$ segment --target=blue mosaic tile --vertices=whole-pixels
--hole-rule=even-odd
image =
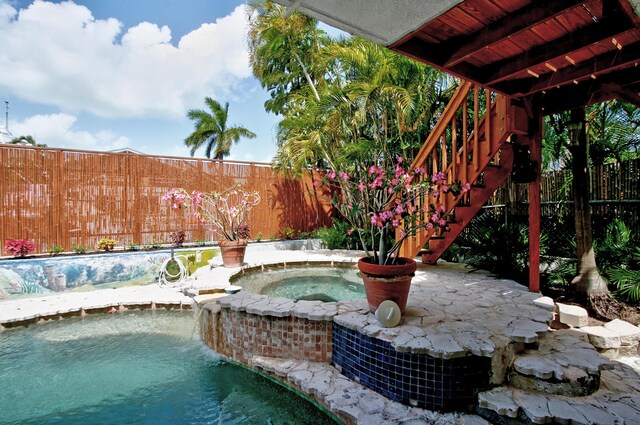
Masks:
[[[471,356],[446,360],[423,354],[404,353],[396,351],[390,343],[367,336],[339,325],[333,322],[333,347],[332,360],[333,364],[342,368],[342,373],[349,379],[358,380],[362,385],[375,391],[392,400],[408,405],[442,411],[461,411],[468,410],[475,405],[478,391],[488,386],[491,367],[490,358]]]

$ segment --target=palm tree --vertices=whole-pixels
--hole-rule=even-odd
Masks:
[[[325,76],[330,70],[316,59],[320,50],[331,39],[323,31],[318,30],[318,21],[298,12],[291,12],[269,0],[252,1],[248,10],[249,24],[248,41],[250,60],[254,75],[271,94],[271,99],[265,102],[265,109],[276,114],[285,114],[290,105],[292,95],[309,92],[316,101],[320,100],[319,91]]]
[[[185,145],[191,147],[190,153],[192,157],[199,148],[206,144],[205,157],[210,158],[213,150],[214,155],[214,159],[222,159],[230,153],[231,144],[238,142],[241,137],[252,138],[256,137],[255,133],[241,126],[227,127],[229,103],[227,101],[223,108],[220,103],[206,96],[205,102],[211,113],[200,109],[190,109],[187,114],[188,118],[194,121],[195,129],[185,140]]]
[[[48,145],[44,144],[41,144],[37,143],[33,136],[29,135],[23,136],[25,135],[18,137],[14,138],[9,142],[10,144],[19,145],[29,145],[37,147],[45,147]]]

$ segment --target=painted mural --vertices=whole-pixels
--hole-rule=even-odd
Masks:
[[[171,256],[169,251],[117,253],[62,257],[50,257],[0,261],[0,299],[10,299],[15,297],[66,291],[78,291],[136,285],[144,285],[157,281],[160,267],[165,260]]]

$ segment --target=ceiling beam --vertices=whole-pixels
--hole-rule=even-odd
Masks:
[[[465,80],[470,80],[472,75],[477,75],[479,68],[465,63],[460,64],[453,68],[447,69],[442,66],[442,61],[439,60],[440,54],[443,50],[438,46],[413,37],[399,44],[390,46],[390,49],[400,54],[411,58],[436,68],[446,73]]]
[[[633,105],[640,108],[640,93],[637,91],[639,90],[637,86],[623,87],[618,84],[612,84],[605,88],[615,94],[616,94],[616,98],[620,99]]]
[[[562,57],[590,45],[601,42],[610,42],[611,38],[633,28],[628,19],[624,13],[616,13],[615,15],[606,18],[599,22],[586,26],[558,39],[538,45],[523,53],[488,65],[480,69],[481,75],[479,79],[481,83],[491,86],[529,68],[543,63],[558,57]]]
[[[464,61],[481,50],[501,41],[505,38],[511,37],[540,23],[553,18],[572,8],[582,4],[584,0],[549,0],[545,1],[536,1],[490,24],[474,33],[459,37],[448,42],[451,52],[443,67],[450,68]]]
[[[640,64],[640,42],[636,42],[627,46],[623,46],[621,50],[615,48],[611,51],[594,57],[594,58],[580,63],[575,66],[569,66],[561,69],[555,72],[550,72],[539,77],[540,78],[531,77],[506,81],[495,85],[496,90],[514,95],[520,95],[529,94],[582,80],[586,78],[592,78],[592,75],[598,77],[625,67],[636,64]]]
[[[627,96],[628,93],[640,84],[640,73],[636,67],[633,67],[608,74],[602,78],[585,82],[578,84],[573,84],[549,91],[545,93],[539,92],[533,95],[533,98],[539,100],[540,104],[543,108],[546,115],[576,108],[617,98],[630,101],[622,98],[621,93]],[[632,96],[629,100],[633,100]]]

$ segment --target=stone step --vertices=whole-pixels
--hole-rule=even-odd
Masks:
[[[253,367],[261,370],[285,382],[313,398],[346,423],[367,425],[376,424],[450,424],[485,425],[490,424],[486,420],[476,415],[461,413],[441,413],[408,406],[389,400],[377,393],[364,387],[358,383],[347,378],[330,365],[326,363],[311,362],[303,360],[292,360],[269,357],[255,356],[251,359]]]
[[[613,363],[598,354],[597,350],[572,330],[560,330],[540,336],[537,347],[525,350],[516,357],[509,373],[509,383],[512,387],[524,390],[532,390],[547,394],[552,394],[576,397],[590,395],[599,389],[601,371],[613,368]]]
[[[567,325],[571,327],[575,327],[579,328],[588,325],[588,312],[583,308],[579,306],[559,303],[556,303],[557,310],[558,314],[558,319],[560,323]]]
[[[640,338],[640,328],[622,320],[616,319],[601,326],[588,326],[580,328],[579,331],[583,333],[587,336],[590,343],[595,346],[598,351],[607,358],[616,358],[620,355],[637,355]]]
[[[506,424],[540,424],[551,423],[579,425],[585,424],[640,424],[640,375],[631,367],[624,363],[615,361],[613,369],[601,371],[601,388],[591,395],[583,397],[572,397],[544,394],[534,391],[528,391],[508,386],[498,387],[478,394],[478,413],[493,423]]]

